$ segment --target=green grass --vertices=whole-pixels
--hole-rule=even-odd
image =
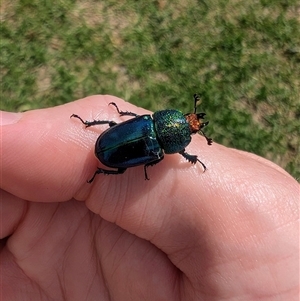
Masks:
[[[280,1],[276,0],[244,1],[240,0],[164,1],[116,1],[26,0],[14,1],[2,0],[1,7],[0,65],[1,69],[1,99],[0,108],[4,110],[21,111],[58,105],[89,95],[107,93],[121,97],[137,105],[153,110],[170,107],[189,112],[192,107],[192,95],[196,92],[202,95],[201,109],[207,113],[210,124],[206,131],[216,141],[225,145],[249,151],[265,157],[279,164],[298,179],[300,178],[300,145],[299,141],[300,115],[300,6],[298,0]]]

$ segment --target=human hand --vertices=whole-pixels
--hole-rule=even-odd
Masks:
[[[185,300],[298,300],[299,286],[299,184],[288,174],[278,166],[258,156],[219,145],[208,146],[204,138],[196,134],[186,149],[192,154],[197,154],[209,169],[204,174],[200,164],[192,165],[179,155],[166,155],[163,161],[147,170],[150,181],[144,181],[143,166],[128,169],[124,174],[116,176],[98,175],[92,184],[85,183],[100,164],[93,154],[95,141],[101,132],[108,128],[104,125],[86,129],[78,120],[68,118],[74,112],[86,120],[98,119],[120,121],[127,120],[106,104],[115,101],[121,109],[143,114],[144,110],[110,96],[93,96],[57,107],[17,114],[2,113],[2,124],[13,118],[15,123],[1,126],[1,260],[2,300]]]

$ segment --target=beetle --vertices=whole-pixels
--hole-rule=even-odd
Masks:
[[[101,163],[108,167],[116,169],[111,170],[98,167],[94,174],[88,183],[92,183],[97,174],[115,175],[124,173],[127,168],[144,165],[144,170],[145,180],[149,180],[147,173],[147,167],[152,166],[160,162],[164,158],[164,154],[172,154],[179,153],[188,161],[193,164],[200,163],[205,172],[206,168],[205,164],[198,159],[197,155],[192,155],[186,152],[185,148],[191,141],[191,135],[200,132],[206,139],[208,145],[212,145],[212,139],[207,137],[202,130],[209,122],[202,122],[206,114],[204,113],[196,113],[196,107],[197,103],[200,99],[198,95],[194,94],[194,113],[183,114],[180,110],[168,109],[154,112],[152,116],[148,114],[142,115],[127,111],[121,111],[114,102],[108,103],[115,107],[120,116],[131,116],[135,118],[119,123],[108,120],[102,120],[84,121],[79,115],[73,114],[69,118],[77,118],[87,127],[104,124],[108,124],[109,128],[102,133],[98,138],[95,145],[95,155]]]

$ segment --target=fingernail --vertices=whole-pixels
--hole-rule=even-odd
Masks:
[[[0,111],[0,126],[6,125],[13,124],[19,121],[22,115],[22,113],[13,113],[4,111]]]

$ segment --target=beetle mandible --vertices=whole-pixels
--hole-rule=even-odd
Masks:
[[[194,113],[184,114],[178,110],[168,109],[154,112],[152,116],[148,114],[144,115],[139,115],[132,112],[124,111],[120,111],[117,105],[113,102],[108,104],[115,107],[120,116],[131,116],[135,118],[117,124],[115,121],[103,120],[84,121],[80,116],[73,114],[70,116],[78,119],[87,127],[104,124],[108,124],[109,128],[102,133],[98,138],[95,145],[95,154],[99,161],[107,167],[116,168],[116,170],[98,168],[88,183],[92,183],[97,174],[121,174],[125,172],[127,168],[144,165],[144,170],[145,180],[149,180],[147,173],[147,167],[157,164],[164,158],[164,154],[170,154],[179,153],[192,164],[199,162],[205,171],[206,167],[204,163],[199,160],[197,156],[189,154],[185,151],[185,147],[191,142],[191,135],[199,132],[206,138],[208,146],[212,144],[212,139],[206,136],[202,130],[209,122],[202,122],[206,114],[204,113],[196,113],[196,107],[197,103],[200,99],[198,95],[194,94]]]

